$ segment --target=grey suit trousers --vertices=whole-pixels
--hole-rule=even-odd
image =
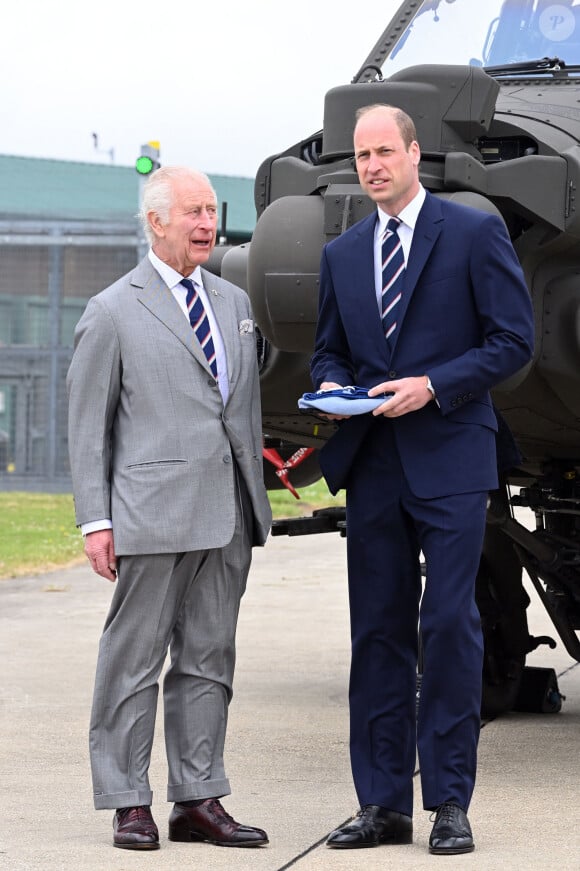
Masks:
[[[103,809],[152,804],[148,774],[155,724],[160,675],[169,649],[171,659],[163,680],[165,738],[168,767],[167,801],[180,801],[229,795],[230,786],[225,774],[223,755],[229,702],[231,698],[235,658],[235,636],[239,608],[250,566],[253,513],[244,486],[238,488],[235,534],[225,548],[183,553],[119,557],[116,588],[100,642],[90,728],[90,751],[95,809]],[[195,522],[195,513],[204,509],[196,505],[184,522]]]

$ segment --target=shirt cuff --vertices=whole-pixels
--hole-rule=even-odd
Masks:
[[[112,524],[111,520],[107,519],[103,519],[103,520],[87,522],[80,525],[80,529],[83,536],[85,536],[90,533],[106,529],[112,529]]]

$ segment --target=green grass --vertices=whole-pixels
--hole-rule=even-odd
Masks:
[[[331,506],[340,506],[345,504],[345,492],[340,492],[337,497],[333,497],[328,490],[325,481],[321,480],[309,486],[299,490],[300,499],[298,500],[286,489],[281,490],[269,491],[269,498],[274,518],[305,516],[310,514],[316,509]]]
[[[73,563],[83,557],[83,545],[81,536],[75,525],[72,495],[8,492],[0,492],[0,578],[11,577],[50,570]]]
[[[82,538],[75,524],[73,502],[71,494],[47,494],[12,492],[0,492],[0,579],[44,572],[85,561]],[[269,496],[275,518],[309,515],[316,508],[344,504],[343,493],[336,498],[331,496],[322,480],[300,490],[300,501],[287,490],[270,491]]]

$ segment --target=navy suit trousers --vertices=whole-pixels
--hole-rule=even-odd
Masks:
[[[474,589],[484,535],[487,493],[475,492],[425,500],[412,494],[394,442],[391,422],[381,417],[373,424],[351,468],[347,484],[347,539],[352,655],[349,696],[351,724],[350,752],[354,782],[360,804],[375,804],[410,815],[413,807],[413,776],[418,749],[424,809],[432,809],[449,800],[468,810],[474,786],[480,718],[483,642]],[[416,715],[416,679],[419,622],[424,655],[424,665],[418,719]],[[426,579],[423,591],[420,566],[421,552],[426,562]]]

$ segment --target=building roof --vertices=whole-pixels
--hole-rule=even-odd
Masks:
[[[134,167],[4,155],[0,155],[0,220],[73,220],[115,222],[130,222],[134,220],[139,207],[139,190],[140,178]],[[227,234],[250,236],[255,226],[256,216],[253,193],[255,180],[245,177],[208,174],[216,192],[221,214],[227,202]]]

